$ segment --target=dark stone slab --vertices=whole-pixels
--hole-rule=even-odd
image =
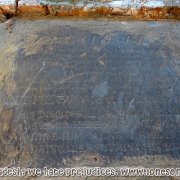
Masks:
[[[39,42],[39,47],[33,47],[37,53],[28,54],[25,48],[20,49],[16,61],[17,68],[14,79],[17,81],[17,88],[14,97],[17,102],[14,113],[14,122],[18,125],[16,131],[19,132],[19,148],[27,146],[32,157],[36,159],[36,165],[40,167],[48,166],[52,167],[69,166],[78,162],[75,157],[84,157],[82,165],[108,165],[120,161],[125,157],[130,157],[148,155],[164,155],[172,157],[176,159],[180,159],[180,132],[180,127],[179,123],[180,117],[180,82],[172,63],[173,59],[172,50],[160,41],[152,41],[121,31],[116,31],[103,35],[99,35],[90,31],[83,30],[62,25],[60,29],[54,28],[37,33],[37,37],[36,42]],[[47,39],[53,40],[46,43]]]

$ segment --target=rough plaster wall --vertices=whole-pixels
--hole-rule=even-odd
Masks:
[[[113,0],[99,0],[97,1],[95,0],[90,2],[96,2],[105,3],[113,7],[132,7],[139,8],[143,6],[150,7],[162,7],[166,5],[179,5],[180,3],[180,1],[178,0]],[[46,4],[52,4],[65,3],[65,2],[68,3],[70,2],[67,0],[66,1],[60,0],[20,0],[19,3],[22,4],[37,4],[41,3]],[[0,5],[14,4],[15,0],[1,0]],[[80,0],[79,3],[80,4],[86,1],[84,0]]]

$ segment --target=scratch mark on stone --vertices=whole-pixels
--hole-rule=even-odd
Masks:
[[[45,66],[45,62],[43,62],[43,64],[39,71],[38,72],[34,77],[26,90],[22,96],[23,99],[25,96],[29,91],[34,82],[38,76],[44,68]]]
[[[126,43],[130,42],[129,41],[129,34],[126,40]]]
[[[92,42],[93,43],[94,43],[96,36],[94,36]]]
[[[173,88],[177,80],[177,79],[176,77],[170,89],[171,91],[172,92],[173,92]]]
[[[133,107],[133,105],[132,105],[134,101],[134,99],[133,97],[128,106],[128,110],[129,109]]]
[[[18,104],[16,100],[15,100],[13,96],[12,99],[14,103],[14,105],[17,105]]]
[[[167,36],[164,37],[164,42],[168,41],[167,40]]]
[[[93,74],[97,74],[97,72],[88,72],[86,73],[79,73],[75,75],[71,75],[68,77],[60,81],[59,84],[62,84],[68,81],[77,77],[83,76],[84,75]]]
[[[86,36],[84,36],[82,42],[84,43]]]
[[[141,35],[138,43],[138,46],[140,44],[142,40],[142,36]]]

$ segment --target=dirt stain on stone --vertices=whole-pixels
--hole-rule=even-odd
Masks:
[[[28,35],[25,39],[25,43],[23,45],[23,52],[25,55],[26,56],[37,54],[41,48],[42,49],[45,45],[53,45],[53,44],[56,39],[57,38],[53,38],[53,39],[49,37],[40,37],[36,34],[31,34],[33,35]]]
[[[18,46],[13,44],[8,44],[8,45],[1,49],[0,52],[0,65],[1,63],[0,70],[0,89],[4,88],[5,91],[8,96],[11,96],[16,87],[16,83],[15,82],[12,78],[12,75],[15,69],[14,60],[16,52],[18,48]]]

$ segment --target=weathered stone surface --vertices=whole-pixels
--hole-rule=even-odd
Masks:
[[[6,20],[6,16],[5,16],[2,14],[0,14],[0,22],[5,22]]]
[[[179,166],[180,127],[179,123],[180,111],[180,83],[179,79],[180,75],[179,42],[180,38],[178,22],[125,22],[66,20],[39,20],[37,21],[17,21],[14,25],[12,33],[8,36],[2,27],[0,30],[0,43],[2,47],[0,55],[1,71],[0,82],[1,88],[0,92],[1,104],[1,126],[0,130],[1,166],[42,167],[46,166],[50,167],[103,166],[130,165],[157,167],[174,167]]]

